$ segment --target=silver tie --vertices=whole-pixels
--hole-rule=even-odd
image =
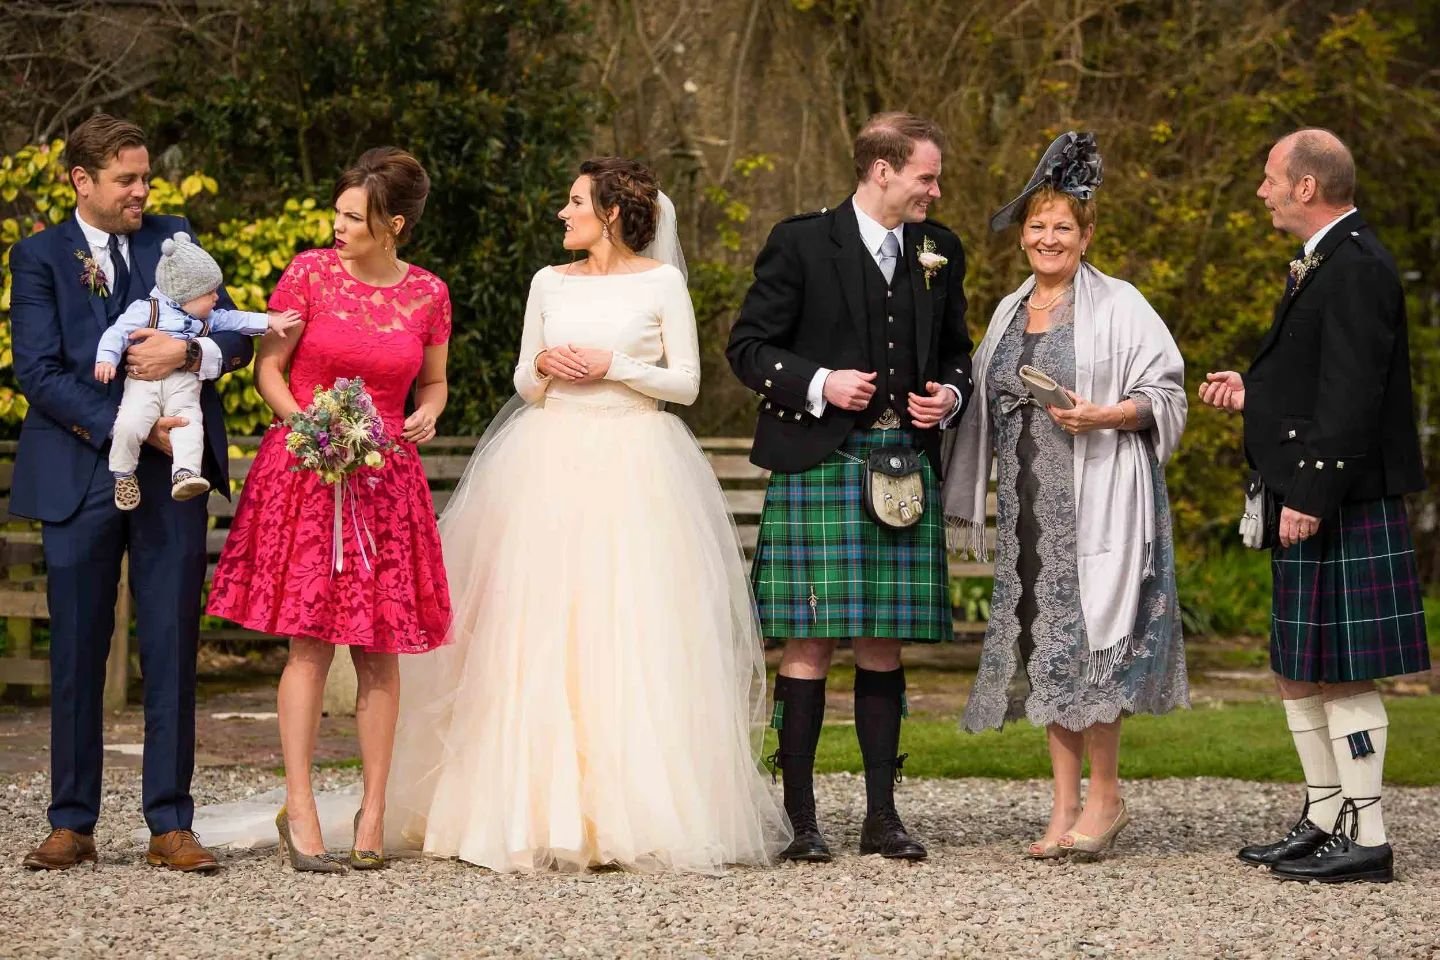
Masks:
[[[895,271],[900,248],[898,240],[893,232],[887,232],[880,250],[879,267],[888,285],[892,282]]]

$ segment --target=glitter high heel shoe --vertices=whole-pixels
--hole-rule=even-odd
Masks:
[[[340,864],[328,858],[325,854],[311,855],[300,852],[295,847],[291,836],[287,810],[283,805],[275,820],[279,841],[279,851],[282,861],[288,861],[293,870],[300,872],[334,873],[343,872],[345,868]]]
[[[371,870],[380,869],[385,866],[385,859],[382,852],[378,852],[367,850],[361,850],[355,847],[352,840],[352,848],[349,855],[349,866],[355,870]],[[354,821],[354,833],[358,838],[358,833],[361,811],[357,810]]]

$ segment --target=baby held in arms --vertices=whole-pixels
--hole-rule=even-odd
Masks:
[[[109,467],[115,478],[114,505],[124,511],[137,509],[142,495],[135,474],[141,446],[160,417],[180,418],[185,422],[169,431],[172,447],[172,498],[180,502],[206,493],[211,485],[202,477],[203,417],[200,404],[199,351],[195,340],[223,330],[256,336],[272,330],[281,337],[301,320],[294,309],[275,315],[215,307],[223,277],[217,262],[182,232],[164,242],[150,297],[132,302],[99,339],[94,375],[101,383],[111,383],[133,332],[147,327],[192,342],[186,365],[157,381],[127,378],[113,431]]]

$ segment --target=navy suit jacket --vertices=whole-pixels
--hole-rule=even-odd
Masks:
[[[107,300],[94,295],[82,280],[77,250],[88,256],[91,248],[73,215],[60,224],[18,242],[9,253],[13,280],[11,310],[13,365],[17,380],[30,405],[22,427],[15,461],[9,512],[47,522],[64,522],[78,511],[97,469],[107,469],[109,438],[123,391],[124,372],[108,385],[93,379],[98,339],[107,326]],[[131,272],[127,302],[150,296],[162,242],[180,230],[195,235],[184,217],[146,215],[139,230],[129,237]],[[206,442],[205,475],[215,489],[229,497],[228,458],[223,409],[212,381],[202,383],[201,400]],[[238,333],[215,333],[211,337],[222,353],[222,373],[248,366],[253,354],[253,340]],[[222,287],[219,305],[233,308],[233,303]]]

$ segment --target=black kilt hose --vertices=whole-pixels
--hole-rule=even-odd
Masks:
[[[1288,508],[1319,520],[1318,532],[1307,540],[1273,552],[1271,660],[1275,673],[1295,681],[1338,683],[1420,672],[1430,668],[1421,586],[1403,496],[1425,488],[1412,395],[1404,296],[1393,259],[1355,211],[1331,226],[1315,246],[1303,273],[1289,284],[1245,381],[1244,417],[1246,458]]]

